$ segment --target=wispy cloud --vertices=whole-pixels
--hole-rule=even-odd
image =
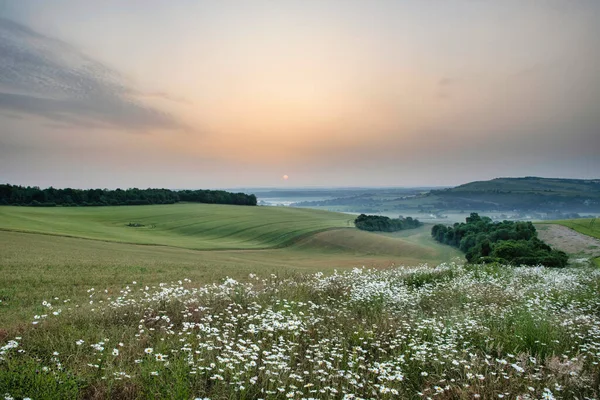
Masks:
[[[146,96],[137,90],[117,71],[86,55],[68,44],[41,34],[25,26],[10,20],[0,18],[0,110],[43,117],[65,126],[91,128],[95,127],[124,129],[131,131],[142,131],[152,129],[184,129],[183,124],[171,115],[156,108],[143,104],[138,98]],[[160,97],[182,101],[182,100],[161,92]]]
[[[182,104],[190,105],[194,105],[192,101],[184,97],[178,96],[174,96],[168,93],[162,92],[147,92],[149,93],[145,93],[139,94],[143,97],[155,98],[159,98],[165,100]]]

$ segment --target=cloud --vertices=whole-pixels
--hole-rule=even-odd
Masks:
[[[441,86],[447,86],[452,85],[458,82],[458,79],[446,77],[444,77],[438,81],[438,85]]]
[[[97,127],[135,131],[141,131],[153,129],[185,129],[184,125],[173,116],[156,108],[144,104],[137,99],[144,96],[122,77],[120,73],[96,60],[92,59],[66,43],[43,35],[13,21],[0,18],[0,110],[42,117],[65,126],[87,128]],[[178,99],[164,93],[160,93],[163,98]]]
[[[174,96],[168,93],[162,92],[151,92],[147,93],[144,93],[140,95],[143,96],[153,98],[158,98],[182,104],[190,105],[194,105],[192,101],[184,97],[176,96]]]

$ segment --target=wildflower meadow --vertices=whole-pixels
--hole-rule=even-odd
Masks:
[[[68,399],[72,398],[111,399],[159,398],[186,399],[597,399],[600,393],[600,270],[583,268],[551,269],[540,267],[513,267],[498,265],[463,265],[450,263],[432,267],[425,265],[384,270],[356,269],[340,273],[301,275],[284,277],[251,275],[243,283],[229,278],[218,284],[199,286],[187,279],[155,286],[133,281],[118,291],[89,287],[87,303],[74,305],[69,299],[51,298],[39,305],[39,312],[26,324],[7,333],[0,343],[0,394],[6,399]]]

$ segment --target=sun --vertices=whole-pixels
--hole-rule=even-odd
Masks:
[[[288,180],[289,178],[289,176],[285,174],[285,175],[282,176],[283,181],[284,180]]]

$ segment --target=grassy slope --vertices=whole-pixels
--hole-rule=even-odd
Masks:
[[[165,205],[118,207],[46,208],[14,207],[0,207],[0,229],[27,232],[32,232],[128,243],[163,245],[200,250],[215,249],[256,249],[283,246],[305,235],[315,231],[350,226],[352,217],[346,215],[305,209],[252,207],[198,204]],[[127,227],[130,222],[143,224],[143,227]]]
[[[565,226],[574,230],[580,233],[600,239],[600,220],[595,218],[593,219],[579,219],[563,220],[549,221],[539,222],[542,224],[546,223],[549,224],[557,224]]]
[[[0,228],[31,230],[37,228],[46,234],[0,231],[0,274],[4,277],[0,284],[0,326],[11,325],[27,319],[34,314],[42,300],[56,296],[77,299],[91,287],[98,289],[117,287],[133,280],[154,283],[188,278],[196,282],[214,282],[228,276],[243,280],[251,272],[284,274],[300,272],[331,271],[336,268],[363,266],[387,267],[391,265],[428,263],[434,264],[462,256],[458,251],[451,251],[429,238],[429,227],[388,235],[380,235],[351,228],[320,231],[337,226],[346,226],[347,215],[308,210],[277,208],[194,205],[172,205],[168,206],[143,206],[78,209],[42,209],[11,207],[0,207]],[[217,238],[201,231],[201,227],[210,227],[218,221],[219,214],[230,218],[221,233],[228,246],[263,248],[269,245],[281,246],[287,242],[288,247],[283,248],[200,251],[191,248],[224,248]],[[157,223],[154,229],[124,227],[129,222]],[[157,243],[163,246],[116,243],[117,238],[128,242]],[[85,238],[96,237],[103,240],[92,240],[61,236],[67,234],[79,234]],[[157,210],[157,216],[151,216],[153,210]]]
[[[441,198],[442,204],[446,204],[444,208],[451,209],[458,207],[462,209],[501,209],[506,211],[513,209],[543,209],[588,210],[593,211],[597,209],[597,205],[600,198],[600,181],[594,180],[559,179],[529,177],[527,178],[499,178],[487,181],[481,181],[471,182],[454,188],[432,192]],[[593,200],[592,206],[584,205],[584,200]]]
[[[566,195],[575,195],[585,193],[591,196],[597,197],[600,193],[598,191],[598,183],[592,184],[590,180],[565,179],[553,178],[544,178],[531,177],[527,178],[498,178],[486,181],[477,181],[458,186],[448,190],[451,192],[486,192],[495,190],[506,191],[510,191],[514,193],[549,193],[548,191],[555,193]]]
[[[600,221],[595,218],[591,219],[580,219],[562,220],[548,221],[540,222],[540,224],[557,224],[562,225],[583,234],[600,239]],[[596,266],[600,267],[600,256],[592,260]]]

